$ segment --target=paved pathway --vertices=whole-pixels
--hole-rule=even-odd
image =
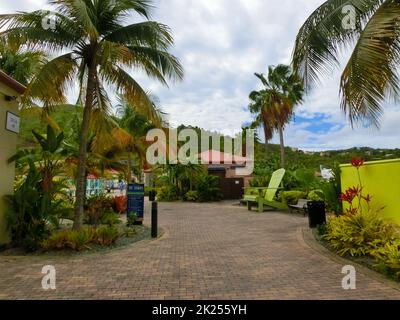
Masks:
[[[311,249],[304,241],[299,230],[306,225],[306,219],[298,215],[272,213],[258,214],[228,203],[215,204],[160,204],[160,223],[166,233],[157,241],[140,243],[104,254],[94,254],[77,257],[0,257],[0,299],[7,299],[278,299],[400,299],[400,291],[358,272],[357,290],[345,291],[341,287],[343,265]],[[44,291],[41,287],[41,270],[43,265],[55,265],[57,272],[57,291]]]

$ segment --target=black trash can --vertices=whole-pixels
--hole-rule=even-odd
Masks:
[[[307,203],[309,221],[309,225],[311,229],[317,228],[317,227],[326,223],[326,216],[325,203],[322,201],[312,201]]]

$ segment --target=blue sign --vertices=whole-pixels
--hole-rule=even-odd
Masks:
[[[131,215],[136,215],[138,221],[143,221],[144,215],[144,204],[145,188],[143,184],[129,184],[128,189],[128,194],[127,213],[128,217]]]

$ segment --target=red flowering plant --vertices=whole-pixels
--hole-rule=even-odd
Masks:
[[[360,169],[364,164],[364,160],[362,159],[356,158],[351,161],[352,166],[357,170],[359,184],[358,186],[354,186],[348,189],[340,195],[340,200],[349,204],[349,207],[345,211],[345,215],[354,215],[358,213],[358,212],[362,212],[362,202],[364,201],[370,209],[370,203],[372,199],[372,196],[368,194],[367,195],[363,194],[363,187],[361,178]],[[358,203],[355,207],[354,202],[357,198]]]

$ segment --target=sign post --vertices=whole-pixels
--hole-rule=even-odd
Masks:
[[[144,203],[145,189],[144,184],[128,184],[128,192],[127,215],[128,221],[132,221],[133,217],[131,216],[135,216],[135,220],[134,223],[141,225],[143,224],[144,216]]]

